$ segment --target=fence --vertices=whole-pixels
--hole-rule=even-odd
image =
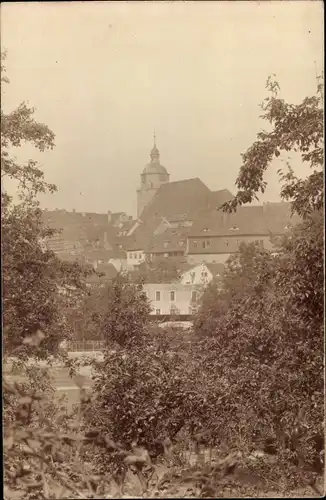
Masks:
[[[105,342],[103,341],[70,341],[67,346],[67,350],[70,352],[88,352],[99,351],[103,351],[104,349]]]

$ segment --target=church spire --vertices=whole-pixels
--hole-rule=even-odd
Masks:
[[[156,136],[155,127],[154,129],[153,137],[154,141],[154,145],[151,151],[151,155],[150,153],[151,159],[151,163],[159,163],[160,159],[160,154],[158,149],[156,145]]]

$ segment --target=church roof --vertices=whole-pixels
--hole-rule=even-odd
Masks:
[[[207,200],[210,194],[210,191],[204,183],[198,178],[194,178],[168,183],[161,185],[151,202],[145,207],[141,215],[141,219],[145,222],[149,219],[156,217],[163,217],[170,218],[180,214],[184,214],[188,217],[194,216],[198,211],[206,206]]]

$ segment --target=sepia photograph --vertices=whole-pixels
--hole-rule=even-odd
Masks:
[[[321,0],[221,1],[34,1],[1,3],[1,196],[3,499],[12,500],[151,498],[321,498],[325,493],[324,170],[324,5]]]

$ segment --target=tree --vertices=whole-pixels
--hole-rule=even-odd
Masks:
[[[75,264],[71,265],[60,262],[53,252],[47,250],[43,243],[44,238],[52,235],[53,231],[43,225],[37,194],[41,192],[54,192],[57,188],[45,181],[43,172],[37,162],[30,160],[24,165],[19,165],[13,154],[14,148],[21,147],[23,143],[29,142],[41,151],[54,148],[54,133],[45,125],[37,122],[34,117],[35,110],[22,103],[15,110],[8,114],[1,110],[1,174],[3,180],[12,179],[18,183],[19,203],[14,204],[11,196],[3,189],[2,194],[2,241],[4,288],[3,300],[4,310],[4,344],[6,355],[16,354],[27,355],[30,350],[28,344],[21,342],[41,329],[46,337],[38,349],[33,349],[33,354],[37,353],[43,357],[56,351],[61,340],[68,335],[65,309],[77,303],[84,288],[80,267]],[[6,55],[1,55],[1,76],[3,84],[9,82],[4,74],[5,70],[3,63]]]
[[[167,259],[161,259],[153,262],[147,261],[144,262],[139,265],[136,270],[131,273],[131,275],[134,281],[140,281],[147,283],[170,283],[173,281],[178,281],[180,278],[180,273],[178,263]]]
[[[323,79],[319,77],[317,83],[317,95],[305,98],[301,104],[295,105],[287,103],[279,97],[280,86],[276,81],[269,77],[266,86],[271,95],[265,99],[261,106],[264,112],[262,119],[269,122],[272,127],[271,132],[263,131],[257,134],[257,139],[242,156],[243,161],[236,182],[238,191],[233,200],[223,205],[223,209],[231,211],[236,209],[236,207],[253,201],[259,192],[264,193],[266,186],[264,179],[264,174],[274,158],[279,157],[281,152],[293,150],[300,153],[303,162],[308,163],[313,171],[306,179],[298,179],[291,168],[285,173],[279,172],[284,183],[281,192],[282,198],[292,201],[293,210],[303,217],[316,210],[323,210],[323,165],[324,161],[323,116]]]
[[[223,291],[216,294],[213,330],[217,349],[211,348],[216,358],[212,362],[220,376],[228,381],[218,422],[211,425],[224,429],[224,435],[230,443],[239,441],[239,428],[242,442],[248,450],[258,446],[272,453],[277,453],[280,477],[287,470],[292,481],[298,480],[295,470],[296,464],[321,472],[320,452],[323,448],[323,331],[324,294],[323,253],[323,184],[323,118],[321,86],[316,97],[306,98],[301,105],[290,105],[277,97],[278,85],[269,79],[268,86],[273,96],[266,99],[264,119],[268,119],[273,127],[271,131],[258,133],[258,140],[244,153],[237,184],[239,190],[234,200],[221,208],[231,211],[243,204],[251,202],[267,186],[262,177],[274,156],[278,157],[282,150],[299,150],[304,161],[309,162],[314,171],[307,179],[297,179],[291,170],[282,177],[284,184],[281,190],[281,197],[292,201],[292,210],[301,216],[302,221],[291,229],[278,245],[278,253],[274,256],[254,246],[242,247],[239,254],[228,262]],[[204,302],[197,320],[197,329],[207,332],[210,326],[207,318],[215,304],[211,299],[209,311]],[[224,298],[224,309],[220,307],[220,300]]]
[[[132,284],[127,275],[119,274],[108,288],[107,304],[103,318],[102,330],[106,340],[110,344],[116,344],[124,346],[139,342],[144,334],[144,329],[149,320],[150,308],[148,301],[141,284]]]

